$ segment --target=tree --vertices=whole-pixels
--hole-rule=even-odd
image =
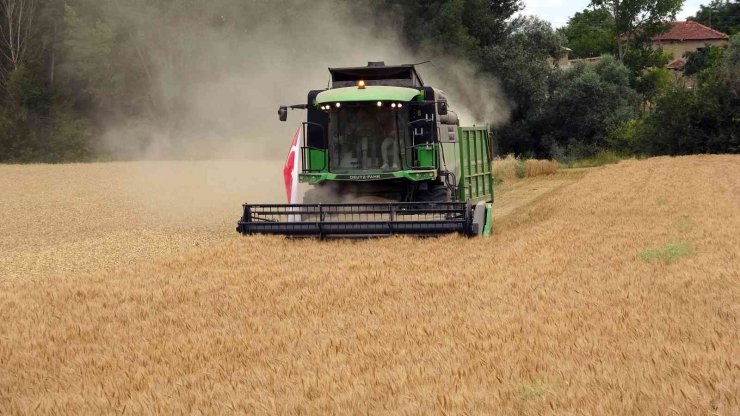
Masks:
[[[575,58],[586,58],[600,56],[606,54],[613,54],[617,52],[617,48],[615,30],[615,23],[612,15],[605,8],[595,8],[593,9],[586,9],[570,18],[567,25],[558,31],[564,35],[567,40],[567,46],[573,51],[571,55]]]
[[[551,67],[546,62],[547,57],[556,57],[559,52],[561,40],[547,24],[538,19],[529,18],[519,23],[521,27],[513,33],[507,43],[487,49],[485,55],[488,69],[498,76],[516,106],[511,124],[496,129],[500,154],[511,153],[528,156],[568,158],[590,156],[608,146],[608,133],[610,129],[636,116],[639,108],[640,97],[630,86],[630,70],[610,56],[606,56],[596,65],[579,63],[563,68]]]
[[[721,32],[732,35],[740,32],[740,2],[736,1],[718,0],[714,0],[708,5],[702,5],[694,17],[689,19],[713,28]]]
[[[608,133],[610,129],[636,116],[640,99],[637,93],[630,88],[630,71],[611,56],[605,56],[597,65],[589,65],[582,63],[555,73],[551,81],[551,90],[544,123],[541,128],[554,156],[563,156],[572,158],[589,157],[608,147]]]
[[[683,0],[591,0],[591,7],[602,7],[609,11],[615,22],[615,31],[617,42],[619,60],[623,62],[629,46],[639,48],[653,36],[666,30],[666,21],[675,19],[676,15],[682,8]]]
[[[730,42],[724,54],[724,63],[726,67],[740,67],[740,32],[731,37]]]
[[[740,107],[740,67],[731,59],[719,57],[714,58],[714,63],[699,72],[697,86],[692,90],[678,85],[658,98],[654,110],[630,125],[623,125],[616,133],[616,141],[628,145],[627,151],[655,155],[680,155],[700,153],[740,153]],[[740,47],[740,42],[735,41],[725,50],[717,47],[713,54],[725,54],[732,57]]]
[[[496,130],[500,151],[505,152],[543,154],[547,153],[547,149],[541,147],[540,137],[531,133],[530,127],[546,102],[548,92],[547,87],[549,78],[553,69],[546,60],[551,57],[557,58],[562,50],[562,39],[553,30],[549,23],[535,17],[518,17],[511,22],[512,32],[503,42],[489,45],[482,51],[483,69],[499,79],[508,99],[514,105],[510,124]]]
[[[481,50],[487,46],[503,41],[511,31],[510,20],[512,16],[523,8],[521,0],[359,0],[367,3],[371,9],[385,16],[390,16],[400,22],[403,38],[412,49],[429,49],[454,56],[463,56],[478,64]]]
[[[645,70],[634,82],[634,86],[637,92],[642,94],[646,107],[648,107],[653,103],[654,99],[672,88],[674,83],[674,78],[670,70],[660,66]]]
[[[691,52],[687,52],[684,57],[686,58],[686,64],[684,68],[684,75],[693,75],[709,68],[716,68],[722,63],[724,51],[724,47],[720,47],[709,45],[699,50]]]
[[[10,71],[17,70],[30,59],[35,57],[37,51],[34,47],[33,38],[35,30],[35,22],[37,5],[36,0],[0,0],[0,50],[3,60],[0,71],[4,79]]]

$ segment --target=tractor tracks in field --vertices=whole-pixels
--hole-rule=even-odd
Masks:
[[[538,203],[554,193],[577,182],[594,168],[581,169],[573,169],[561,170],[557,174],[519,180],[501,184],[494,188],[494,204],[493,208],[494,222],[494,229],[508,228],[513,224],[521,223],[521,216],[528,217],[532,210],[536,209]]]

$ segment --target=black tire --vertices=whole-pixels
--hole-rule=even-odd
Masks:
[[[427,190],[418,190],[416,200],[419,202],[452,202],[451,194],[448,188],[443,183],[437,182],[429,182]]]

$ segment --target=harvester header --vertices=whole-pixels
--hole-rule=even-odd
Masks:
[[[286,121],[288,108],[308,111],[301,128],[299,181],[309,187],[303,195],[302,204],[268,205],[246,205],[237,230],[245,234],[259,233],[324,237],[339,236],[370,236],[399,234],[436,235],[451,233],[478,235],[490,233],[492,219],[493,185],[491,173],[491,144],[487,126],[461,127],[456,113],[448,106],[447,97],[443,91],[424,84],[414,65],[387,66],[381,62],[370,62],[366,67],[330,68],[331,80],[330,89],[309,91],[306,103],[280,107],[278,113],[281,121]]]

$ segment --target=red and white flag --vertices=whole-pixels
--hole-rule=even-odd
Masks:
[[[286,191],[287,200],[289,204],[294,204],[298,203],[298,186],[299,166],[300,162],[299,155],[302,128],[299,127],[293,139],[290,151],[288,155],[283,169],[283,173]]]

